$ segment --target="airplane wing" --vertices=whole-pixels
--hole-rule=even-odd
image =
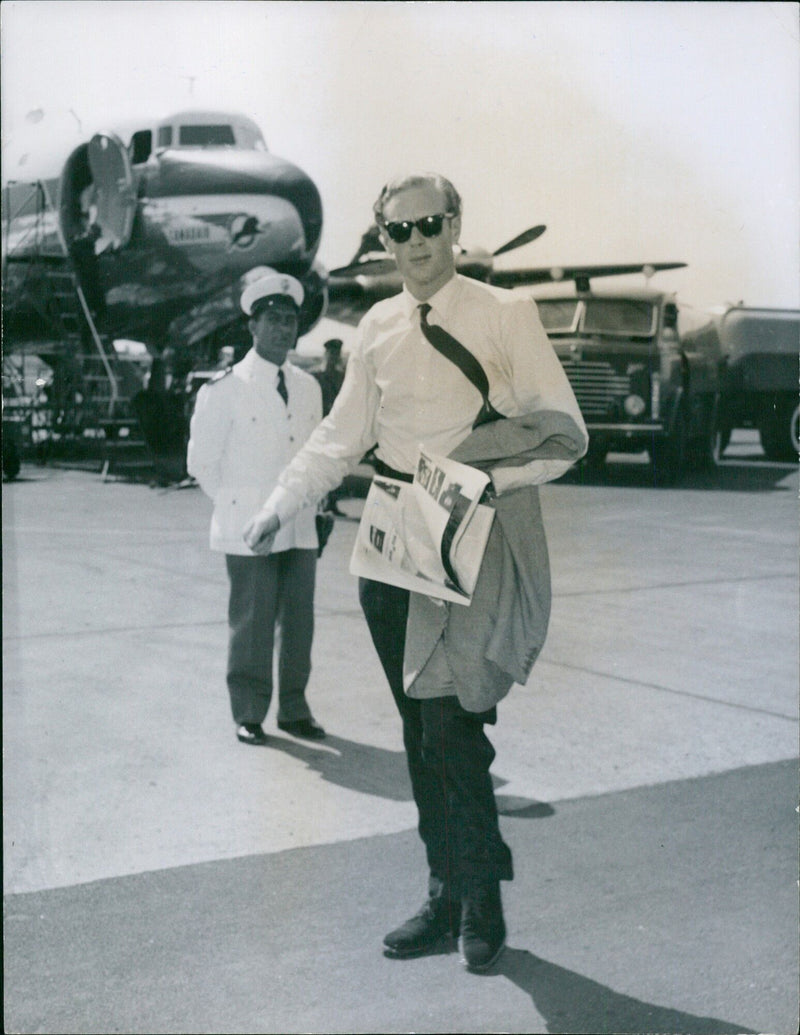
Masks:
[[[350,327],[356,327],[364,314],[376,300],[371,298],[364,292],[359,290],[357,294],[348,291],[339,296],[337,292],[332,292],[329,286],[329,299],[326,314],[330,319],[340,322]]]
[[[666,263],[649,263],[587,266],[551,267],[504,270],[494,270],[491,274],[488,282],[496,286],[509,288],[519,286],[574,281],[580,290],[588,290],[582,285],[595,278],[640,273],[649,278],[656,272],[671,269],[683,268],[688,264],[681,262],[668,262]]]
[[[328,280],[328,303],[327,316],[354,327],[367,310],[377,301],[398,293],[402,282],[392,259],[360,262],[333,272]],[[682,262],[650,263],[528,268],[504,270],[478,270],[473,274],[468,267],[461,271],[493,285],[506,288],[573,281],[579,291],[589,291],[590,279],[630,274],[641,274],[648,278],[658,271],[683,268],[688,264]]]

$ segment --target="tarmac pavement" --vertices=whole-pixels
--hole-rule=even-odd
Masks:
[[[553,570],[554,603],[548,641],[526,687],[514,687],[489,735],[498,753],[493,769],[503,832],[514,853],[515,881],[503,885],[509,947],[488,976],[466,974],[455,950],[404,962],[382,957],[381,937],[421,905],[426,877],[397,718],[359,609],[356,583],[347,570],[356,522],[339,520],[318,568],[317,623],[309,702],[330,736],[319,744],[288,738],[267,718],[268,746],[250,748],[236,742],[224,685],[226,579],[223,560],[206,549],[210,506],[197,488],[159,490],[73,471],[25,467],[20,480],[3,486],[5,1031],[16,1032],[748,1032],[794,1033],[798,1025],[797,779],[798,731],[797,467],[766,463],[749,433],[737,433],[720,471],[671,490],[653,489],[646,465],[620,459],[599,476],[578,470],[542,491]],[[356,519],[361,500],[341,504]]]

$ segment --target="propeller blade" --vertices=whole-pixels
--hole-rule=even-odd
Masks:
[[[362,275],[373,275],[385,272],[396,270],[396,265],[392,257],[388,256],[384,259],[375,259],[353,263],[346,266],[334,269],[329,271],[329,276],[347,278]]]
[[[542,235],[546,229],[546,225],[538,225],[528,229],[493,252],[493,256],[495,257],[513,250],[533,241]]]

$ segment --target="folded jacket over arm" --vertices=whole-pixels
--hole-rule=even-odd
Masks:
[[[478,426],[451,454],[452,458],[490,472],[499,468],[513,472],[515,488],[500,493],[494,502],[496,514],[470,607],[446,604],[417,593],[411,593],[404,663],[404,683],[407,694],[417,698],[456,695],[464,708],[475,713],[487,710],[507,695],[514,681],[524,685],[544,644],[549,620],[551,600],[549,555],[536,484],[525,484],[525,468],[530,464],[531,480],[541,481],[541,461],[557,461],[552,468],[560,474],[586,452],[586,436],[569,415],[554,411],[542,411]]]

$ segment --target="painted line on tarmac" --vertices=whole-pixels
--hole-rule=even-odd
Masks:
[[[80,636],[85,637],[136,632],[150,632],[154,630],[182,629],[193,628],[226,626],[227,622],[223,619],[213,619],[215,620],[166,623],[159,622],[154,624],[85,629],[63,630],[48,632],[3,636],[3,642],[66,638]]]
[[[3,642],[29,641],[33,640],[97,636],[143,632],[150,632],[154,630],[176,630],[207,627],[227,627],[227,620],[223,618],[200,621],[196,620],[184,622],[145,624],[111,627],[54,631],[37,633],[3,635]],[[316,610],[316,616],[354,618],[363,619],[363,614],[358,608],[344,609],[321,607]]]
[[[601,671],[559,660],[549,656],[545,659],[548,664],[558,667],[591,675],[640,688],[644,688],[714,704],[724,707],[747,712],[761,714],[795,723],[800,722],[800,716],[787,714],[780,712],[739,703],[726,701],[706,695],[678,689],[654,683],[638,680],[608,672]]]
[[[564,598],[609,595],[644,592],[667,589],[676,589],[712,585],[719,585],[788,580],[796,581],[795,573],[784,573],[776,572],[771,574],[689,580],[607,588],[554,592],[553,597]]]
[[[196,542],[196,536],[188,533],[185,529],[176,529],[172,527],[149,526],[132,529],[127,528],[91,526],[91,535],[104,534],[137,538],[151,538],[157,535],[162,542],[162,536],[167,535],[180,541]],[[56,537],[62,535],[73,535],[86,537],[87,527],[80,527],[20,525],[10,526],[15,534],[41,534]]]

